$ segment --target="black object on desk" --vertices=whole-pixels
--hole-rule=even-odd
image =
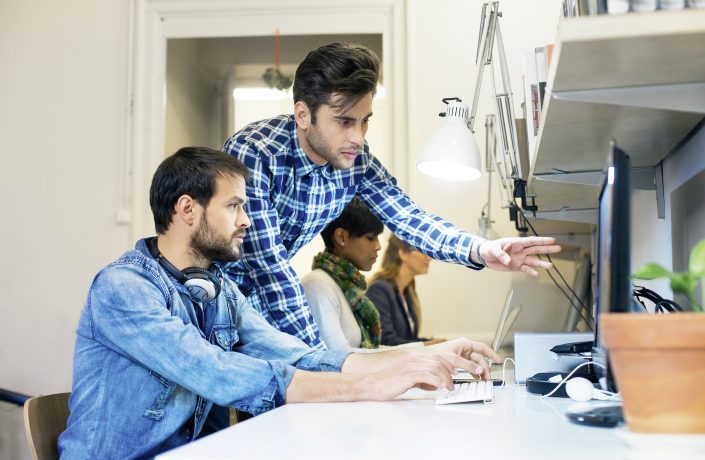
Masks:
[[[572,412],[567,412],[566,415],[569,420],[574,423],[600,427],[613,427],[623,422],[623,414],[621,405],[609,405],[607,406],[601,406],[582,411]]]
[[[568,373],[547,372],[543,373],[538,373],[526,379],[526,391],[533,394],[545,395],[552,392],[560,382],[566,378],[569,374]],[[590,373],[589,370],[583,370],[586,368],[582,368],[574,373],[572,377],[582,377],[586,378],[595,384],[596,382],[594,374]],[[559,397],[568,398],[565,388],[565,382],[555,392],[551,394],[551,397]],[[548,380],[560,374],[561,379],[554,382],[555,381]]]
[[[558,354],[571,354],[580,353],[591,352],[594,345],[594,341],[586,341],[582,342],[574,342],[562,344],[557,345],[550,349],[551,352]]]
[[[453,383],[456,384],[461,383],[478,382],[482,381],[482,380],[470,377],[471,378],[459,377],[457,378],[453,378]],[[491,380],[494,387],[502,386],[504,384],[504,380],[500,379],[489,379]]]

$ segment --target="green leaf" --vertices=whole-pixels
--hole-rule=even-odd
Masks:
[[[653,280],[653,279],[669,277],[671,274],[671,272],[662,266],[656,263],[650,263],[645,265],[635,272],[632,276],[632,278],[646,280]]]
[[[696,277],[701,277],[705,275],[705,238],[695,245],[691,252],[689,262],[689,270],[691,274]]]
[[[671,288],[674,292],[678,292],[687,294],[690,299],[696,288],[698,279],[694,277],[688,273],[675,273],[670,276],[671,283]]]

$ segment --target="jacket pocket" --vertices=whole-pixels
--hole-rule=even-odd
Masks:
[[[165,408],[168,401],[174,392],[176,385],[175,383],[167,379],[155,372],[150,370],[150,374],[160,386],[160,391],[151,407],[147,408],[142,416],[159,421],[164,417]]]
[[[239,336],[236,327],[227,325],[215,325],[212,330],[211,337],[211,342],[217,345],[225,351],[232,351],[232,349],[239,340]]]

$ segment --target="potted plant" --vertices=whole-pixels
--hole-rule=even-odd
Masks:
[[[632,278],[648,280],[668,277],[674,292],[686,294],[693,312],[670,314],[639,314],[619,313],[607,314],[600,317],[601,339],[608,351],[613,373],[622,398],[626,423],[632,431],[646,433],[705,433],[705,315],[702,310],[705,305],[705,239],[694,247],[690,255],[688,272],[675,273],[657,264],[648,264],[637,271]],[[699,303],[695,291],[700,280],[703,299]]]

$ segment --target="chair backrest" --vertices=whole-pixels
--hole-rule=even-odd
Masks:
[[[59,459],[57,443],[59,435],[65,430],[70,409],[68,404],[70,393],[60,393],[32,398],[26,401],[24,405],[24,415],[25,429],[31,453],[34,460]]]

